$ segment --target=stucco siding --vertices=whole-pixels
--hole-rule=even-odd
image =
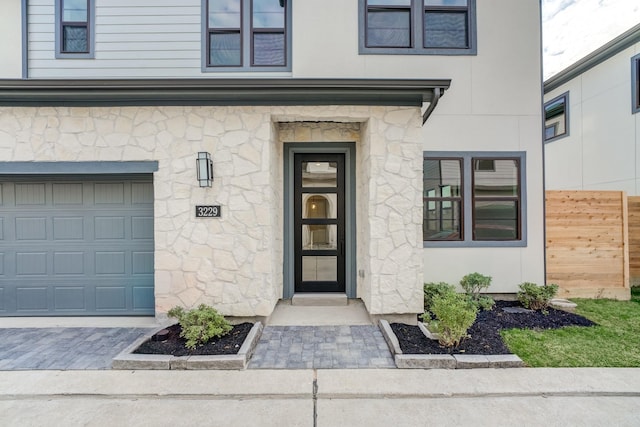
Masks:
[[[0,44],[0,78],[22,78],[22,13],[21,0],[3,0],[0,16],[0,27],[3,33],[3,40]]]

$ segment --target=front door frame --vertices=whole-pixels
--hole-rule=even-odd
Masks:
[[[355,142],[294,143],[284,143],[284,189],[283,206],[284,210],[283,227],[284,232],[283,287],[283,299],[291,299],[295,292],[295,256],[294,233],[294,156],[299,153],[344,154],[345,160],[345,291],[348,298],[356,298],[356,221]]]

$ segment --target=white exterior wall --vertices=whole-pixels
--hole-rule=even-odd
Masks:
[[[492,2],[489,9],[481,7],[487,3],[479,2],[478,13],[478,56],[464,61],[456,67],[449,63],[450,68],[455,70],[450,88],[445,94],[423,129],[423,147],[425,151],[526,151],[526,164],[527,247],[517,248],[424,248],[424,282],[445,281],[456,285],[465,274],[477,272],[493,277],[492,284],[487,293],[513,293],[518,290],[517,285],[525,281],[544,284],[544,198],[542,160],[540,35],[539,20],[531,18],[540,14],[537,1],[500,1]]]
[[[3,0],[1,5],[0,22],[0,29],[2,29],[2,42],[0,42],[0,79],[5,78],[9,78],[13,79],[22,77],[22,13],[21,0]]]
[[[569,136],[562,137],[545,144],[545,169],[546,188],[550,190],[617,190],[626,191],[628,195],[640,195],[640,114],[631,114],[631,58],[640,53],[640,43],[636,43],[545,95],[545,102],[563,93],[569,92]]]

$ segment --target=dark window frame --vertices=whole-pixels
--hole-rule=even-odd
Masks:
[[[569,92],[567,91],[544,103],[543,108],[543,119],[544,127],[543,138],[545,143],[547,143],[566,137],[570,136],[569,104]],[[559,134],[557,132],[558,125],[554,122],[547,126],[547,108],[553,104],[561,100],[564,99],[563,105],[564,107],[562,113],[552,115],[551,118],[562,114],[564,115],[564,132]],[[547,137],[547,131],[552,128],[554,129],[553,136]]]
[[[65,21],[63,10],[65,0],[55,0],[55,57],[58,59],[93,59],[95,56],[95,0],[85,0],[87,5],[87,21]],[[86,28],[87,38],[87,51],[64,51],[64,27],[81,27]]]
[[[640,53],[631,58],[631,74],[632,96],[632,114],[640,113]]]
[[[427,41],[423,39],[423,47],[426,49],[468,49],[471,43],[470,30],[471,25],[470,20],[470,15],[469,11],[470,7],[468,2],[468,6],[423,6],[422,18],[424,21],[426,13],[442,13],[457,14],[464,13],[465,19],[466,47],[448,47],[428,46]],[[423,29],[422,27],[423,34],[426,30],[426,24],[423,20]]]
[[[205,0],[206,37],[205,44],[206,42],[206,58],[205,60],[208,67],[223,68],[243,67],[243,61],[244,57],[243,53],[244,49],[244,35],[242,29],[242,22],[244,14],[244,2],[240,0],[240,26],[237,28],[217,28],[213,29],[209,27],[209,1]],[[237,33],[240,37],[240,65],[211,65],[210,60],[210,56],[211,34],[235,34]]]
[[[460,234],[458,239],[452,239],[446,241],[463,241],[465,234],[464,214],[465,210],[464,189],[465,178],[464,173],[464,163],[462,158],[458,157],[428,157],[424,156],[422,160],[449,161],[456,161],[459,163],[460,179],[460,195],[454,197],[434,196],[434,197],[423,194],[423,211],[430,201],[431,202],[440,203],[448,201],[453,202],[459,202],[460,206]],[[424,239],[424,230],[423,228],[423,241],[431,241],[436,242],[443,241],[443,239]],[[423,224],[424,222],[424,211],[423,213]],[[439,219],[442,221],[442,214]],[[442,206],[441,204],[441,209],[446,209]]]
[[[451,6],[424,6],[424,0],[411,0],[411,24],[410,35],[412,43],[410,47],[385,47],[367,46],[368,10],[372,8],[389,8],[397,6],[385,6],[375,5],[369,6],[367,0],[359,0],[359,54],[389,54],[412,55],[477,55],[477,23],[476,0],[468,0],[467,7]],[[459,12],[462,8],[467,11],[467,48],[435,47],[425,47],[424,36],[424,14],[427,9],[435,11],[437,9],[442,12],[453,11]]]
[[[471,157],[471,184],[472,192],[471,196],[472,210],[472,240],[477,241],[509,241],[520,240],[522,227],[521,203],[521,191],[522,185],[521,181],[522,177],[520,173],[521,165],[521,161],[519,157],[501,157],[497,158],[494,156],[487,157],[481,156]],[[477,218],[475,214],[477,201],[515,201],[518,214],[517,222],[516,235],[515,239],[504,238],[504,239],[497,238],[485,239],[477,237],[476,232],[477,228],[476,224]],[[517,187],[518,191],[516,196],[478,196],[475,191],[476,171],[483,172],[488,171],[475,168],[475,161],[485,161],[489,160],[496,161],[515,161],[517,165]]]
[[[290,0],[283,0],[279,1],[284,9],[284,28],[257,28],[253,27],[253,0],[240,0],[241,6],[240,38],[241,46],[241,65],[210,65],[210,34],[224,30],[209,28],[209,0],[202,0],[201,4],[202,18],[202,35],[204,39],[202,43],[202,73],[215,72],[290,72],[292,51],[291,46],[291,40],[292,18]],[[266,34],[271,33],[284,34],[284,65],[254,65],[254,33]]]
[[[460,159],[462,163],[461,178],[461,195],[462,199],[461,216],[461,222],[462,240],[427,240],[423,240],[423,247],[427,248],[434,247],[527,247],[527,202],[526,179],[526,152],[520,151],[488,151],[460,152],[450,151],[434,152],[424,151],[422,160],[453,160]],[[519,198],[517,203],[518,221],[518,238],[510,240],[499,239],[485,240],[474,239],[474,226],[475,222],[474,213],[475,206],[474,187],[474,160],[516,160],[518,164],[518,192]],[[423,204],[423,225],[425,208]],[[480,200],[489,200],[483,198]]]
[[[415,28],[412,9],[413,9],[412,4],[406,5],[373,5],[369,6],[366,0],[365,1],[365,6],[366,10],[364,11],[365,29],[364,38],[365,36],[365,47],[373,49],[402,49],[413,48],[415,43],[415,35],[414,37]],[[378,45],[369,45],[367,36],[368,34],[369,11],[408,11],[410,16],[409,23],[409,46]]]

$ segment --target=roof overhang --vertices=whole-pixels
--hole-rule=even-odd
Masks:
[[[443,79],[265,79],[172,79],[74,80],[41,80],[37,79],[17,80],[0,80],[0,106],[173,106],[318,105],[351,105],[412,106],[421,107],[428,102],[430,108],[450,85],[451,80]]]
[[[549,93],[585,72],[598,65],[640,41],[640,23],[612,40],[548,79],[544,83],[544,94]]]

